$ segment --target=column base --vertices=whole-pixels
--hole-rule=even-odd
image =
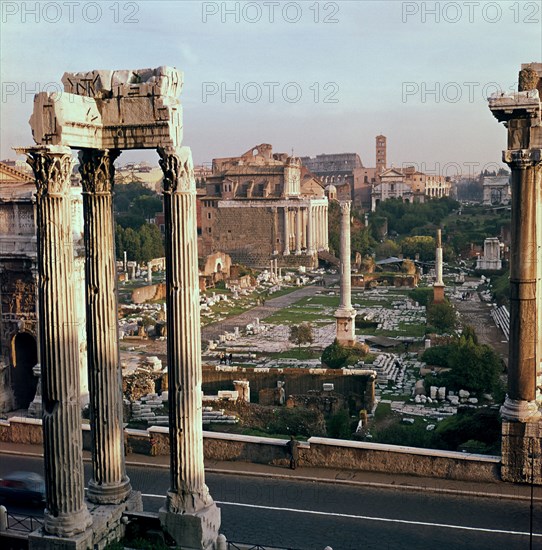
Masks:
[[[346,347],[352,347],[356,344],[355,327],[355,323],[356,311],[353,309],[340,309],[335,312],[336,324],[336,338],[339,344]]]
[[[213,503],[195,513],[181,513],[171,512],[162,507],[159,512],[160,522],[164,531],[168,533],[175,541],[178,546],[186,550],[212,550],[215,548],[216,540],[219,534],[221,515],[220,509]]]
[[[440,284],[436,283],[433,286],[433,303],[443,303],[445,299],[444,292],[444,288],[445,288],[444,284]]]
[[[86,505],[82,509],[75,513],[52,515],[46,508],[44,516],[44,529],[46,533],[54,536],[76,538],[87,530],[92,524],[92,518]]]
[[[538,422],[541,418],[541,413],[536,402],[537,401],[516,400],[511,398],[507,395],[504,403],[500,410],[501,416],[506,420],[514,422]]]
[[[542,421],[521,422],[504,420],[502,426],[502,440],[501,453],[502,457],[501,474],[501,479],[508,482],[538,485],[542,485]]]
[[[91,502],[97,504],[110,504],[114,505],[124,503],[132,491],[130,479],[126,477],[121,482],[113,484],[98,484],[91,480],[89,481],[87,495],[87,499]]]

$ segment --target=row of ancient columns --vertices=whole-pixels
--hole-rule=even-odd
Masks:
[[[306,206],[283,207],[284,246],[283,251],[284,256],[293,253],[299,256],[304,250],[309,254],[314,253],[316,251],[328,248],[328,214],[327,205],[312,205]],[[276,242],[278,233],[277,223],[275,221],[273,235],[274,242]],[[279,253],[276,249],[274,253]]]
[[[46,491],[45,532],[67,538],[84,531],[93,523],[84,499],[77,327],[74,314],[73,247],[70,201],[71,150],[65,147],[42,146],[25,150],[34,172],[37,186],[36,203],[38,235],[39,309],[39,337],[42,372],[43,427]],[[190,149],[183,147],[170,150],[159,149],[164,176],[164,194],[166,229],[166,285],[168,317],[168,366],[171,463],[171,485],[168,493],[164,522],[172,524],[170,514],[194,514],[213,507],[211,536],[217,536],[219,512],[214,505],[204,481],[201,406],[201,363],[198,294],[196,214],[195,190]],[[128,498],[132,487],[125,471],[122,402],[122,386],[118,347],[116,273],[112,203],[112,190],[114,179],[114,162],[119,150],[84,149],[79,153],[83,192],[89,393],[92,442],[92,478],[89,483],[88,500],[98,504],[120,504]]]
[[[38,267],[39,339],[42,376],[43,425],[46,490],[45,532],[67,538],[84,531],[93,523],[84,500],[84,481],[82,457],[79,351],[75,308],[73,243],[70,186],[72,166],[71,149],[64,147],[43,146],[26,150],[28,161],[34,172],[37,187],[36,204],[38,243]],[[92,474],[88,495],[90,501],[99,504],[120,504],[126,500],[132,489],[125,471],[123,439],[122,390],[118,351],[116,277],[112,207],[113,162],[120,152],[83,150],[80,155],[82,175],[86,282],[85,287],[88,373],[92,444]]]

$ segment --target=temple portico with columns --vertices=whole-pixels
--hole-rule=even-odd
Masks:
[[[122,513],[142,509],[141,494],[133,492],[125,470],[121,374],[118,345],[116,276],[112,203],[114,163],[122,149],[157,149],[164,176],[164,195],[166,230],[166,280],[168,336],[167,345],[170,425],[170,488],[159,516],[163,529],[183,548],[206,550],[214,549],[220,525],[220,514],[205,484],[203,457],[200,326],[196,218],[196,189],[190,148],[182,146],[182,121],[179,95],[182,85],[182,73],[171,67],[152,69],[64,74],[65,93],[60,95],[43,92],[36,95],[31,123],[35,146],[18,150],[26,154],[36,182],[39,337],[42,387],[46,506],[43,528],[29,535],[30,549],[63,548],[100,549],[123,533]],[[84,489],[81,425],[79,355],[74,286],[72,227],[69,195],[73,148],[79,150],[83,194],[87,355],[92,446],[92,474],[86,499]]]
[[[328,201],[321,183],[303,166],[298,158],[282,153],[273,153],[271,144],[260,144],[238,157],[218,158],[213,160],[212,175],[206,178],[206,194],[199,198],[202,204],[200,248],[200,255],[207,255],[219,251],[229,254],[233,261],[252,267],[266,268],[271,260],[277,260],[279,267],[302,265],[315,268],[318,264],[318,251],[328,251]]]

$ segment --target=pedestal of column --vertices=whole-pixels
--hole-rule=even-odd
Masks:
[[[445,294],[444,291],[445,287],[444,284],[435,283],[433,286],[433,303],[437,304],[439,303],[443,303],[445,298]]]
[[[344,346],[352,346],[356,343],[355,330],[355,323],[356,311],[352,308],[351,301],[351,263],[350,215],[351,201],[344,201],[340,203],[341,213],[340,252],[340,303],[339,307],[335,313],[336,323],[336,338],[339,343]]]
[[[541,149],[525,150],[505,150],[503,160],[510,166],[512,173],[512,208],[510,266],[510,326],[508,380],[508,392],[501,413],[505,420],[524,422],[537,421],[542,417],[536,401],[537,383],[537,372],[539,368],[538,343],[538,317],[541,313],[538,308],[536,292],[538,272],[537,263],[538,247],[537,238],[537,214],[540,210],[537,200],[539,196],[538,189],[542,184],[542,153]]]
[[[182,548],[207,550],[214,548],[220,524],[220,511],[216,506],[205,483],[203,454],[201,368],[201,345],[196,218],[196,192],[190,148],[184,147],[176,149],[158,149],[160,164],[164,174],[164,190],[166,279],[168,384],[170,440],[170,486],[165,507],[160,510],[160,519],[163,527]]]
[[[90,416],[92,439],[92,462],[93,472],[88,489],[88,500],[100,504],[119,504],[126,500],[131,490],[130,481],[126,474],[124,454],[122,384],[118,342],[115,242],[112,208],[112,191],[114,179],[114,161],[121,152],[117,150],[103,150],[83,149],[80,153],[80,172],[82,176],[86,281],[85,288],[87,331],[87,351],[90,401]]]
[[[73,249],[70,195],[70,180],[72,165],[70,148],[55,146],[41,146],[24,150],[34,173],[37,188],[36,205],[38,244],[39,304],[39,335],[42,386],[44,457],[45,466],[46,504],[43,527],[45,536],[51,535],[62,538],[70,538],[84,533],[93,523],[84,499],[84,474],[82,456],[82,433],[79,394],[80,390],[77,327],[74,311],[74,291],[72,277],[73,261]]]

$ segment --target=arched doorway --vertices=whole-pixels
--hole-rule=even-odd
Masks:
[[[11,379],[11,386],[14,393],[16,408],[27,408],[32,401],[35,395],[38,379],[33,374],[33,368],[38,361],[36,340],[32,335],[23,332],[15,335],[12,342],[12,364],[10,369]]]

